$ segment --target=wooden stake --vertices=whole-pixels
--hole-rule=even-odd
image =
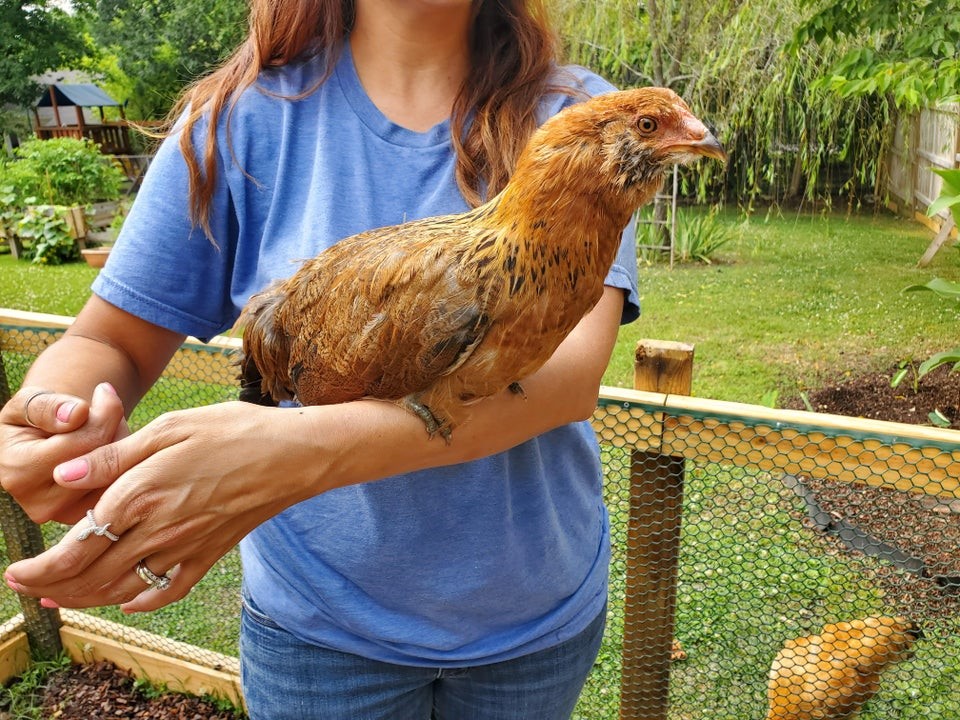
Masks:
[[[684,473],[684,458],[665,455],[655,451],[635,449],[632,453],[630,505],[628,524],[620,718],[624,720],[666,720],[668,709],[670,666],[674,627]],[[689,395],[692,381],[693,346],[687,344],[644,340],[638,343],[635,360],[635,388],[644,391]]]

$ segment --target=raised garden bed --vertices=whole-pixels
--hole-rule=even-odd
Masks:
[[[205,719],[243,717],[220,708],[223,703],[201,702],[199,698],[208,697],[225,701],[237,708],[243,707],[238,659],[74,611],[62,609],[60,635],[63,647],[75,666],[55,678],[47,688],[47,701],[54,704],[64,701],[51,716],[63,720],[90,720],[97,717]],[[22,615],[18,615],[0,627],[0,683],[7,683],[30,668],[31,658]],[[182,695],[193,696],[186,700],[181,697],[165,698],[133,693],[133,679],[144,681]],[[103,714],[91,714],[91,706],[79,700],[79,696],[87,696]],[[92,684],[108,694],[77,690]],[[156,712],[159,707],[167,707],[171,712]],[[67,699],[73,703],[68,711]]]

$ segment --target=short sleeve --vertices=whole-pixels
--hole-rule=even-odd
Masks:
[[[153,159],[104,269],[94,281],[92,291],[108,302],[149,322],[186,335],[208,338],[231,327],[235,311],[230,300],[229,286],[233,253],[231,247],[236,234],[230,208],[230,196],[223,167],[219,167],[210,216],[211,228],[216,244],[190,218],[188,169],[179,145],[179,134],[166,137]]]

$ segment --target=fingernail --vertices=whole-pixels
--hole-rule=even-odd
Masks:
[[[60,607],[56,602],[48,598],[41,598],[40,603],[39,603],[42,607],[50,609],[59,609]]]
[[[13,591],[18,593],[18,594],[23,592],[24,588],[10,576],[5,573],[4,578],[6,583]]]
[[[116,390],[112,384],[108,382],[101,383],[101,387],[107,391],[114,396],[119,396]]]
[[[72,402],[66,402],[60,405],[57,409],[56,416],[59,421],[64,423],[68,422],[73,411],[76,406],[76,402],[70,401]]]
[[[78,458],[58,465],[54,470],[54,477],[61,482],[71,482],[76,481],[86,476],[89,470],[88,461],[84,458]]]

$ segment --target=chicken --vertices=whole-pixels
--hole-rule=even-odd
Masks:
[[[295,397],[303,405],[340,403],[364,397],[393,400],[420,416],[431,436],[438,432],[449,440],[451,430],[465,418],[466,405],[509,389],[522,395],[520,381],[541,367],[583,316],[598,302],[623,231],[635,209],[652,199],[669,167],[705,156],[726,160],[722,146],[675,93],[660,87],[609,93],[569,107],[543,124],[532,136],[505,188],[488,202],[466,213],[428,218],[364,232],[342,240],[306,263],[292,276],[251,297],[243,313],[242,398],[266,404]]]
[[[875,616],[825,626],[820,634],[788,640],[773,661],[769,676],[767,720],[843,720],[855,717],[862,705],[876,693],[881,675],[888,666],[910,656],[915,641],[924,635],[915,624],[902,617]]]

